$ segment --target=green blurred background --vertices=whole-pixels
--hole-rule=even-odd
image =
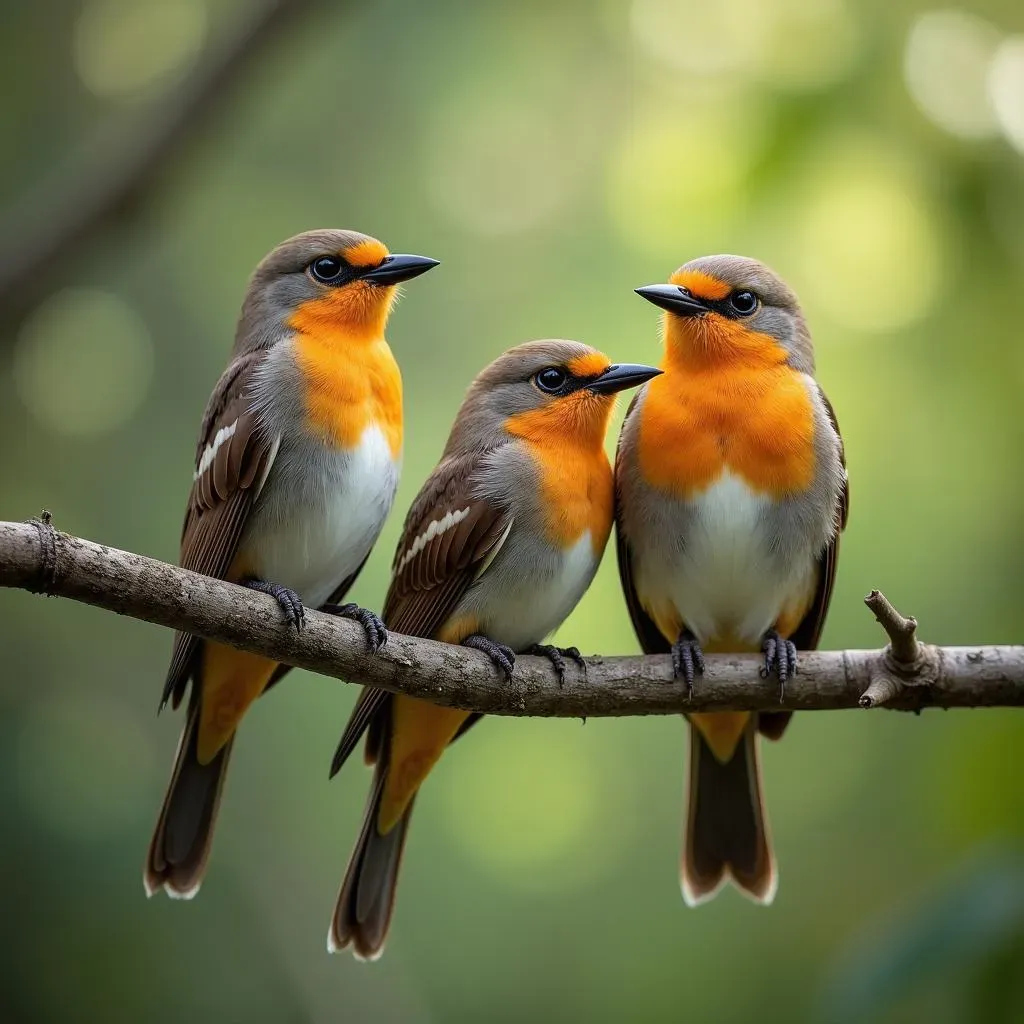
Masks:
[[[819,374],[844,426],[853,504],[825,646],[877,646],[881,633],[859,601],[874,586],[919,620],[926,639],[947,644],[1022,642],[1024,367],[1020,312],[1024,266],[1024,33],[1019,0],[992,0],[940,11],[908,0],[662,0],[484,3],[308,3],[245,73],[196,142],[123,217],[64,249],[15,294],[0,295],[0,518],[23,519],[47,506],[63,530],[174,561],[199,416],[225,360],[247,276],[259,258],[282,238],[312,226],[354,227],[444,264],[409,287],[388,331],[407,384],[406,468],[396,510],[352,596],[379,608],[403,511],[436,460],[465,385],[483,364],[514,343],[544,335],[581,338],[621,360],[658,360],[657,313],[631,293],[699,254],[731,250],[768,260],[801,295],[818,343]],[[359,819],[369,777],[356,761],[331,785],[326,770],[355,690],[299,671],[250,712],[237,747],[206,885],[189,905],[143,897],[142,861],[173,754],[181,719],[154,715],[171,639],[162,629],[70,603],[0,592],[0,922],[0,1016],[5,1022],[594,1021],[1024,1021],[1024,717],[1014,711],[804,714],[763,760],[782,883],[773,908],[757,909],[729,891],[699,912],[684,908],[676,882],[686,733],[679,718],[580,721],[490,720],[446,756],[419,799],[389,949],[374,966],[325,954],[327,919]],[[17,212],[37,185],[158,122],[162,105],[256,9],[242,0],[9,0],[0,6],[0,209]],[[557,640],[604,653],[636,651],[611,557]]]

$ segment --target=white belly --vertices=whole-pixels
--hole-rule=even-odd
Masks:
[[[355,449],[339,451],[307,439],[290,447],[283,442],[267,482],[254,510],[243,544],[251,570],[261,578],[294,589],[307,606],[315,607],[325,602],[338,585],[357,570],[376,541],[394,499],[399,468],[379,427],[367,428]]]
[[[763,514],[770,499],[752,491],[742,479],[726,470],[715,484],[688,503],[687,528],[679,546],[671,549],[669,555],[651,548],[645,552],[638,588],[652,607],[672,605],[683,623],[703,642],[728,637],[757,647],[765,632],[775,624],[784,608],[796,604],[812,585],[814,559],[801,560],[798,565],[787,565],[774,557]]]
[[[544,563],[534,563],[532,571],[523,571],[524,560],[516,556],[514,535],[510,536],[503,550],[485,575],[470,594],[466,606],[477,614],[481,633],[516,650],[522,650],[542,641],[566,619],[591,583],[599,562],[594,552],[590,533],[587,529],[573,547]]]

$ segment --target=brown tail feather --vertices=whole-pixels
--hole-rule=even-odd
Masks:
[[[182,733],[170,782],[149,849],[144,877],[145,892],[151,896],[162,888],[172,897],[189,899],[197,893],[203,878],[211,846],[213,830],[233,741],[229,740],[208,765],[199,764],[196,754],[199,701],[193,697]]]
[[[385,836],[376,829],[387,769],[378,762],[360,833],[348,865],[332,919],[328,939],[328,951],[337,952],[351,945],[354,953],[359,959],[374,960],[382,954],[393,911],[397,880],[414,800],[410,802],[401,819]]]
[[[698,729],[690,724],[691,761],[687,824],[681,882],[684,899],[692,907],[713,897],[725,880],[732,880],[740,890],[757,902],[767,904],[774,898],[777,876],[762,799],[757,744],[757,717],[753,716],[730,761],[723,764],[718,761]]]

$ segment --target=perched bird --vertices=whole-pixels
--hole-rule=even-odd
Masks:
[[[703,652],[764,652],[763,674],[776,673],[782,687],[796,668],[797,652],[817,647],[832,592],[841,529],[847,517],[847,482],[843,446],[832,407],[815,380],[812,340],[795,295],[777,275],[755,260],[721,254],[688,262],[664,284],[636,289],[639,294],[665,311],[663,373],[638,394],[625,420],[616,460],[617,548],[621,580],[634,627],[645,653],[671,652],[675,671],[691,688],[704,667]],[[789,712],[690,714],[691,749],[687,824],[680,880],[685,901],[692,906],[711,898],[728,878],[757,902],[770,903],[778,883],[761,791],[757,732],[777,740],[789,722]]]
[[[650,379],[660,371],[649,366],[613,365],[606,356],[578,342],[548,339],[512,348],[483,370],[474,381],[456,419],[440,461],[410,509],[396,554],[382,618],[390,630],[481,649],[510,679],[516,652],[546,654],[562,678],[566,656],[579,660],[579,651],[539,645],[563,622],[591,583],[606,545],[613,519],[613,477],[603,444],[616,393]],[[381,954],[391,916],[401,856],[416,792],[447,746],[481,716],[367,688],[361,693],[333,762],[334,775],[366,732],[365,760],[376,767],[362,826],[338,899],[327,940],[331,952],[351,945],[357,957],[371,959]]]
[[[354,605],[338,605],[360,571],[392,506],[403,448],[401,375],[383,334],[398,284],[431,269],[438,261],[419,256],[393,255],[378,240],[353,231],[323,230],[301,234],[277,246],[255,269],[244,301],[229,365],[216,385],[203,417],[182,537],[180,561],[183,567],[274,595],[288,619],[301,629],[305,604],[360,620],[375,650],[387,636],[377,616]],[[149,896],[163,887],[170,896],[191,898],[199,889],[209,853],[213,827],[236,729],[249,704],[289,669],[263,658],[179,632],[176,637],[160,708],[170,699],[177,708],[191,680],[190,702],[168,790],[148,853],[143,883]]]

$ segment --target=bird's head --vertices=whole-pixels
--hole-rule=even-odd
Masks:
[[[601,352],[576,341],[546,340],[524,343],[504,353],[481,372],[471,386],[459,416],[460,436],[454,439],[459,446],[474,445],[485,446],[503,433],[539,441],[589,446],[602,446],[617,393],[645,382],[662,371],[654,367],[636,364],[615,364]]]
[[[664,336],[668,357],[677,356],[699,361],[762,358],[775,362],[787,362],[799,371],[814,372],[812,341],[796,297],[782,279],[765,265],[753,259],[731,255],[716,255],[699,258],[685,264],[672,274],[667,284],[650,285],[636,289],[638,294],[665,311]]]
[[[423,256],[391,254],[379,240],[355,231],[326,229],[300,233],[277,246],[260,262],[252,277],[243,308],[236,345],[244,340],[249,348],[264,347],[283,326],[303,333],[332,332],[352,341],[381,339],[399,284],[432,269],[439,262]]]

